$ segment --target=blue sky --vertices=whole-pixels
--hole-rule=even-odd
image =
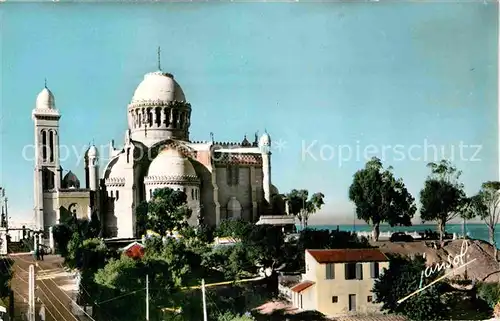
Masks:
[[[162,47],[162,69],[174,74],[192,105],[191,136],[192,140],[208,140],[212,131],[217,141],[238,140],[267,128],[274,142],[281,142],[282,149],[273,150],[273,181],[283,193],[297,187],[326,194],[327,205],[316,217],[317,222],[335,224],[352,222],[353,208],[346,195],[354,172],[365,165],[365,157],[378,156],[388,165],[393,165],[395,174],[403,178],[411,192],[417,197],[427,173],[426,162],[449,157],[462,171],[467,193],[475,192],[483,181],[498,179],[497,72],[497,4],[471,3],[399,3],[382,1],[375,3],[231,3],[205,4],[157,3],[145,4],[1,3],[1,133],[0,184],[6,188],[10,201],[10,213],[13,219],[33,218],[33,163],[23,158],[22,149],[33,142],[31,111],[46,77],[61,114],[61,144],[75,148],[62,166],[75,172],[83,180],[83,164],[77,164],[77,152],[94,139],[97,145],[104,145],[114,138],[121,145],[126,127],[126,109],[135,89],[145,73],[157,70],[156,46]],[[424,144],[437,146],[437,155],[432,148]]]

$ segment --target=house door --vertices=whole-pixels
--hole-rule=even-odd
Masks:
[[[350,294],[349,297],[349,311],[356,311],[356,295],[354,294]]]

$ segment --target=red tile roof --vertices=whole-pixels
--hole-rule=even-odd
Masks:
[[[140,244],[134,244],[127,249],[126,249],[124,253],[129,257],[135,259],[141,259],[144,255],[144,246],[143,246]]]
[[[385,254],[378,249],[330,249],[328,250],[305,250],[319,263],[334,263],[357,262],[384,262],[389,261]]]
[[[291,291],[298,293],[302,292],[303,291],[311,286],[315,284],[315,282],[309,281],[304,281],[300,283],[291,288]]]

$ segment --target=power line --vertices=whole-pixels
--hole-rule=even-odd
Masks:
[[[47,300],[63,319],[65,321],[67,321],[62,314],[56,307],[54,303],[50,300],[46,293],[40,288],[38,288],[45,297]],[[50,310],[47,308],[45,304],[44,304],[46,308],[45,308],[48,313],[52,316],[54,320],[57,320]],[[29,274],[29,272],[22,268],[23,267],[18,266],[18,268]],[[21,295],[20,295],[24,300],[28,300],[26,298]],[[19,277],[23,282],[28,283],[23,279]],[[28,262],[27,260],[26,262]],[[11,266],[12,268],[12,265]]]
[[[78,305],[76,301],[75,301],[67,294],[63,291],[61,290],[60,292],[64,294],[70,301],[86,315],[93,321],[97,321],[91,316],[82,308]],[[42,272],[46,272],[45,271],[37,262],[36,265]],[[69,310],[68,311],[73,318],[75,318],[76,321],[79,321]],[[52,279],[49,279],[57,286],[55,287],[59,287],[56,282]],[[56,298],[67,311],[67,308],[62,304],[58,298],[54,295]],[[18,258],[26,262],[30,262],[25,260],[24,260],[20,257]],[[50,291],[47,286],[48,285],[44,284],[47,288]]]

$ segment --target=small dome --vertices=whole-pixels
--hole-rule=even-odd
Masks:
[[[263,153],[269,153],[270,151],[271,143],[271,139],[267,131],[260,137],[259,142],[259,147]]]
[[[251,144],[247,139],[246,135],[245,134],[243,141],[241,142],[241,146],[246,147],[252,146],[251,145]]]
[[[127,164],[127,160],[126,153],[124,152],[117,155],[119,156],[114,157],[106,167],[105,171],[105,175],[104,175],[106,179],[122,179],[126,177],[127,171],[126,172]]]
[[[145,74],[143,80],[136,89],[133,97],[131,103],[150,101],[161,101],[165,102],[180,101],[186,101],[185,96],[179,84],[174,79],[173,75],[159,71]]]
[[[197,175],[193,166],[189,160],[176,149],[172,148],[167,148],[160,152],[150,165],[148,172],[149,177],[155,176],[159,176],[163,177],[165,176],[178,177],[196,177]]]
[[[46,87],[42,89],[42,90],[38,95],[36,101],[36,109],[44,110],[45,109],[55,109],[55,100],[54,96],[50,90]]]
[[[97,149],[95,145],[93,145],[88,149],[87,154],[87,156],[90,157],[96,157],[98,156],[98,152]]]
[[[275,185],[271,185],[270,190],[270,194],[273,195],[279,195],[279,191],[277,187]]]
[[[65,188],[76,188],[76,189],[80,188],[80,182],[76,175],[73,172],[69,171],[64,177],[62,183],[62,187]]]
[[[271,139],[269,135],[266,130],[266,132],[260,137],[259,142],[259,146],[270,146],[271,144]]]

